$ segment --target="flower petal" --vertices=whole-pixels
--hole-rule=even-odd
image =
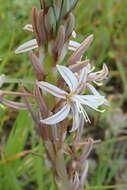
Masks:
[[[73,122],[72,129],[69,131],[71,132],[75,131],[79,126],[80,122],[80,114],[78,110],[77,109],[76,105],[74,104],[75,105],[71,106],[73,118]]]
[[[94,86],[88,83],[87,82],[87,86],[89,89],[94,95],[101,96],[99,92],[96,90]],[[109,102],[105,97],[104,102],[103,104],[109,106],[111,104]]]
[[[81,70],[79,80],[79,85],[85,83],[87,79],[88,71],[87,73],[87,68],[85,67]]]
[[[78,82],[79,82],[77,90],[78,95],[79,94],[83,94],[81,93],[85,90],[84,89],[86,86],[87,81],[88,71],[86,67],[84,67],[79,73],[79,78]]]
[[[91,92],[95,95],[101,96],[100,95],[100,93],[96,90],[94,86],[88,83],[87,84],[88,89],[89,87],[90,92]]]
[[[66,118],[70,111],[70,106],[66,104],[62,109],[55,114],[50,117],[46,118],[47,119],[40,120],[41,122],[46,124],[49,125],[53,125],[58,123],[62,121]]]
[[[75,41],[71,40],[69,42],[69,48],[68,46],[69,50],[76,51],[76,49],[80,47],[81,44]]]
[[[75,99],[78,99],[79,102],[84,105],[90,105],[96,107],[100,106],[100,105],[104,104],[105,98],[104,96],[89,95],[73,95],[77,98]]]
[[[78,81],[76,77],[71,70],[64,66],[57,65],[57,68],[63,78],[68,85],[71,91],[77,90],[76,89],[78,85]]]
[[[25,25],[23,29],[26,30],[33,32],[33,26],[30,24],[26,24],[28,25]]]
[[[109,68],[105,65],[107,64],[104,64],[102,70],[97,72],[90,73],[88,79],[88,80],[92,81],[90,80],[95,81],[93,80],[97,81],[100,81],[106,79],[106,78],[109,72],[108,69]]]
[[[17,54],[29,51],[38,47],[36,39],[32,39],[34,40],[31,40],[18,47],[15,51],[16,55]]]
[[[37,85],[43,90],[50,93],[51,94],[59,98],[61,98],[65,99],[67,94],[68,94],[66,91],[62,90],[59,88],[47,82],[41,81],[42,82],[37,82]]]

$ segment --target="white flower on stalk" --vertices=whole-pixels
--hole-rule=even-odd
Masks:
[[[90,122],[90,120],[85,110],[85,106],[87,106],[97,111],[102,112],[105,110],[99,110],[98,107],[105,103],[105,97],[100,95],[99,93],[95,95],[96,94],[88,95],[82,95],[81,96],[80,91],[82,84],[86,84],[87,76],[87,70],[85,67],[81,70],[80,77],[77,79],[73,72],[71,70],[64,66],[61,66],[57,65],[57,69],[60,73],[63,78],[67,84],[69,88],[70,92],[69,93],[47,82],[42,81],[37,83],[40,88],[45,91],[48,92],[58,98],[63,99],[63,106],[58,112],[51,116],[47,118],[41,120],[41,122],[46,124],[49,125],[54,125],[64,120],[68,115],[70,111],[71,111],[73,118],[73,122],[72,131],[76,130],[79,126],[80,120],[82,116],[86,122]]]
[[[20,46],[15,50],[16,55],[17,54],[25,52],[27,52],[33,49],[38,48],[37,40],[36,39],[32,39],[32,40],[26,42]],[[80,46],[80,43],[79,43],[75,41],[71,40],[69,41],[69,45],[68,49],[74,51]],[[22,29],[27,30],[33,32],[33,28],[31,24],[28,24]],[[72,36],[73,34],[73,37],[76,37],[76,34],[73,30]]]

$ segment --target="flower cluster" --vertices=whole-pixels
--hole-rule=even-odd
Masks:
[[[72,128],[71,131],[75,130],[79,127],[80,123],[80,122],[83,118],[86,122],[90,122],[89,116],[88,115],[86,111],[87,107],[91,108],[99,112],[103,112],[105,110],[101,110],[100,111],[99,106],[104,105],[109,105],[109,104],[105,97],[101,95],[100,94],[91,83],[92,82],[98,85],[100,81],[104,80],[107,77],[108,73],[108,69],[106,65],[104,63],[102,70],[98,72],[93,72],[95,68],[92,68],[92,67],[89,60],[82,61],[81,58],[82,55],[87,49],[91,43],[93,39],[93,35],[89,35],[85,41],[81,44],[75,41],[70,41],[68,47],[70,49],[74,51],[72,55],[69,60],[69,67],[58,65],[56,67],[62,77],[67,85],[69,89],[63,90],[58,87],[51,84],[45,81],[41,81],[37,82],[38,87],[47,92],[60,99],[61,99],[61,106],[56,110],[60,110],[58,112],[54,114],[49,117],[42,119],[40,119],[40,122],[49,125],[55,125],[60,122],[62,121],[71,113],[73,120]],[[36,39],[27,42],[16,49],[15,54],[20,53],[28,51],[32,51],[31,50],[38,47]],[[32,60],[33,64],[37,70],[37,76],[39,73],[42,69],[40,65],[35,64],[36,60],[32,57],[35,54],[31,53]],[[23,28],[30,31],[33,31],[32,25],[27,25]],[[89,94],[85,94],[87,90],[91,93]],[[73,32],[73,36],[75,36],[76,35],[74,31]],[[43,70],[40,74],[43,73]]]
[[[108,74],[108,68],[104,63],[101,71],[95,72],[89,59],[81,59],[93,41],[93,35],[90,35],[81,43],[70,39],[70,37],[76,38],[76,34],[74,30],[74,15],[72,14],[72,10],[79,0],[40,0],[41,10],[38,10],[35,6],[32,10],[32,24],[27,24],[23,29],[33,32],[35,36],[35,38],[18,47],[15,52],[17,54],[25,52],[29,52],[30,61],[36,76],[36,81],[25,81],[28,83],[32,84],[33,88],[29,90],[29,86],[26,87],[24,80],[11,80],[2,75],[0,77],[0,87],[3,83],[12,81],[20,83],[21,92],[0,91],[0,102],[16,109],[28,109],[38,129],[40,135],[43,140],[47,156],[48,161],[50,161],[54,174],[54,178],[59,189],[68,190],[82,190],[85,182],[88,170],[88,164],[87,159],[92,149],[94,142],[90,137],[86,143],[82,142],[84,122],[92,123],[87,113],[88,108],[99,112],[103,112],[106,110],[101,109],[100,106],[109,104],[108,100],[98,92],[94,85],[100,85],[102,80],[106,79]],[[5,96],[7,95],[19,96],[23,98],[23,102],[16,102],[12,100],[8,100]],[[50,63],[50,71],[49,75],[55,75],[54,85],[48,82],[47,72],[49,61]],[[68,52],[69,49],[73,52],[64,65],[62,65],[65,56]],[[75,133],[68,133],[71,137],[71,144],[65,141],[65,138],[68,138],[67,133],[71,123],[71,132]],[[52,105],[46,94],[49,93],[55,97]],[[70,158],[64,160],[65,153]],[[60,75],[58,76],[56,71],[58,71]],[[68,122],[71,117],[72,122]],[[34,101],[30,101],[32,97]]]
[[[104,64],[102,70],[97,72],[93,72],[95,68],[93,68],[88,60],[82,61],[81,60],[82,53],[85,52],[91,43],[93,39],[93,35],[89,35],[86,40],[81,44],[75,41],[70,40],[68,47],[68,49],[73,50],[74,54],[70,57],[69,62],[70,66],[68,67],[63,66],[59,65],[55,66],[68,86],[69,88],[69,92],[61,89],[60,88],[49,83],[45,81],[41,81],[37,82],[37,85],[43,90],[49,93],[62,100],[62,107],[60,107],[59,111],[51,116],[40,120],[43,123],[49,125],[54,125],[62,121],[71,113],[73,118],[73,122],[71,131],[72,131],[76,130],[79,126],[80,124],[80,120],[84,119],[86,122],[90,122],[89,116],[87,115],[86,108],[89,107],[99,112],[104,112],[104,110],[100,110],[98,106],[105,105],[109,105],[109,104],[105,97],[101,95],[100,94],[91,83],[92,82],[98,85],[100,81],[105,80],[108,74],[108,69],[106,65],[107,64]],[[29,41],[17,48],[15,52],[16,54],[26,52],[38,47],[36,39],[34,39]],[[29,24],[24,27],[25,30],[32,31],[33,33],[33,27]],[[87,89],[92,94],[88,95],[83,94],[85,93]],[[74,31],[72,32],[74,38],[76,35]]]

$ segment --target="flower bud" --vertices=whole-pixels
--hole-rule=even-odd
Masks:
[[[56,29],[56,20],[54,15],[53,8],[50,7],[47,13],[46,15],[45,13],[45,25],[46,31],[48,35],[48,39],[51,39],[52,35],[53,37],[53,33],[55,33]]]
[[[74,30],[75,22],[75,18],[73,14],[71,12],[70,15],[68,17],[67,21],[65,25],[66,29],[65,34],[65,41],[69,39],[72,34],[73,30]]]
[[[57,60],[60,55],[64,45],[65,33],[65,29],[63,25],[62,24],[59,28],[56,40],[54,46],[53,51],[54,57],[55,55],[55,60]]]
[[[32,11],[32,17],[33,15],[32,21],[33,29],[35,33],[38,45],[39,46],[43,45],[46,40],[46,34],[45,30],[44,21],[43,14],[44,16],[43,10],[39,11],[38,12],[37,8],[34,7]]]

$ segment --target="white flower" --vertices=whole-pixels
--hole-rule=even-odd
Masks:
[[[102,112],[102,111],[98,109],[99,106],[103,104],[104,104],[105,100],[104,96],[101,96],[98,92],[98,94],[93,93],[92,95],[85,95],[77,94],[81,91],[80,90],[83,83],[85,86],[87,79],[87,75],[88,75],[86,67],[85,67],[81,70],[79,78],[77,79],[73,72],[71,70],[64,66],[61,66],[57,65],[57,69],[60,73],[63,78],[67,84],[70,90],[70,92],[69,93],[47,82],[42,81],[37,83],[40,88],[45,91],[48,92],[58,98],[63,99],[64,104],[63,106],[58,112],[51,116],[40,121],[48,125],[54,125],[64,120],[68,115],[70,111],[71,111],[73,118],[73,122],[72,131],[76,130],[79,126],[80,120],[82,117],[84,118],[86,122],[90,121],[88,116],[85,110],[85,106],[87,106],[97,111]]]
[[[99,82],[107,78],[108,72],[109,74],[108,68],[105,63],[104,65],[103,63],[103,67],[102,70],[101,70],[97,72],[93,72],[95,68],[94,66],[93,69],[89,63],[86,67],[87,69],[88,74],[89,72],[88,77],[88,82],[93,81],[95,84],[100,85],[101,83]]]
[[[89,91],[95,95],[100,96],[101,96],[99,92],[96,90],[94,86],[89,83],[92,82],[98,85],[99,86],[104,83],[99,82],[107,78],[108,72],[109,74],[108,67],[107,68],[106,64],[104,64],[102,70],[101,70],[97,72],[93,72],[95,68],[95,67],[92,68],[90,64],[87,64],[86,68],[87,70],[88,75],[87,80],[86,86],[89,90]],[[106,105],[110,105],[108,100],[105,99],[104,103],[102,104]]]
[[[33,49],[38,48],[37,40],[36,39],[32,39],[32,40],[26,42],[20,46],[15,50],[16,55],[17,54],[29,51]],[[69,41],[69,45],[68,49],[74,51],[80,46],[80,43],[76,42],[72,40]],[[22,29],[27,30],[33,32],[33,28],[32,25],[28,24]],[[73,30],[72,36],[73,35],[74,38],[76,36],[76,34]]]

